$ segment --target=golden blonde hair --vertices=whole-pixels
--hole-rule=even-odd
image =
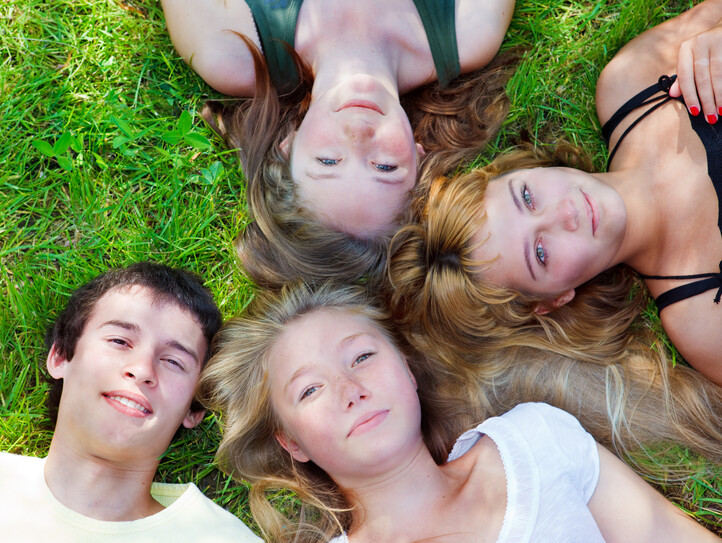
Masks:
[[[663,344],[652,350],[655,338],[638,318],[646,302],[646,291],[634,274],[624,266],[613,268],[576,289],[576,297],[568,304],[542,316],[534,309],[540,298],[486,283],[479,276],[479,263],[473,259],[474,237],[483,219],[483,196],[489,181],[502,174],[520,168],[570,166],[589,171],[592,165],[580,149],[562,143],[552,150],[526,146],[498,158],[486,167],[448,179],[437,178],[413,204],[417,221],[400,229],[390,244],[387,281],[384,288],[391,312],[415,348],[435,357],[475,384],[484,403],[497,409],[508,409],[520,401],[544,401],[574,413],[599,441],[622,452],[634,448],[635,441],[668,440],[686,444],[710,458],[721,458],[720,389],[689,368],[669,368]]]
[[[580,151],[566,143],[551,151],[527,146],[497,158],[490,165],[450,178],[437,178],[414,202],[415,221],[403,227],[393,238],[389,251],[387,294],[392,311],[404,326],[434,340],[437,345],[447,343],[455,350],[480,354],[485,349],[499,349],[511,344],[545,349],[581,360],[605,364],[619,359],[629,339],[629,327],[639,313],[644,298],[642,289],[631,289],[635,282],[634,276],[622,267],[608,271],[577,289],[575,298],[568,304],[542,316],[534,309],[542,299],[507,288],[489,284],[479,277],[479,263],[471,256],[476,246],[475,235],[484,221],[483,200],[487,184],[500,174],[516,169],[543,166],[576,166],[588,170],[591,165]]]
[[[327,285],[315,290],[300,283],[275,292],[260,293],[242,315],[227,322],[214,340],[214,353],[198,383],[198,396],[207,407],[223,413],[224,434],[217,455],[219,465],[228,473],[253,483],[249,498],[253,515],[266,537],[273,541],[312,541],[330,537],[341,529],[349,530],[351,518],[348,502],[331,478],[312,462],[298,464],[278,443],[275,436],[282,428],[271,404],[269,390],[269,352],[285,329],[293,322],[310,313],[322,310],[347,311],[367,318],[408,358],[419,388],[422,413],[422,431],[428,448],[439,463],[445,461],[448,444],[473,419],[451,389],[452,378],[442,387],[443,370],[439,371],[423,357],[414,352],[392,328],[387,314],[369,303],[366,291],[359,287],[335,287]],[[279,489],[294,491],[302,503],[302,510],[296,518],[286,516],[271,505],[266,494]],[[455,424],[442,424],[437,418],[442,414],[454,413]]]
[[[604,365],[584,363],[575,358],[536,348],[511,345],[499,350],[488,350],[485,358],[440,351],[442,358],[435,359],[414,349],[411,343],[428,345],[414,337],[408,342],[387,311],[373,304],[374,300],[362,288],[327,285],[315,290],[299,283],[276,292],[260,293],[243,314],[227,322],[214,342],[214,354],[199,381],[198,396],[210,409],[223,411],[224,432],[217,459],[223,470],[252,484],[249,500],[253,514],[266,537],[272,541],[325,541],[342,530],[352,529],[349,502],[329,477],[313,463],[297,464],[275,439],[276,432],[283,430],[269,400],[269,352],[287,326],[308,313],[323,310],[347,311],[370,319],[406,358],[417,380],[422,413],[422,430],[426,444],[438,464],[444,462],[455,439],[473,423],[500,414],[525,401],[543,401],[574,414],[597,440],[611,447],[622,456],[644,444],[666,441],[680,442],[712,458],[720,459],[722,434],[722,390],[688,368],[669,369],[663,356],[636,342],[627,349],[620,363]],[[300,513],[283,513],[269,503],[268,494],[280,490],[291,490],[301,503]]]
[[[288,95],[279,95],[272,84],[262,55],[249,39],[241,36],[253,54],[256,77],[255,95],[252,99],[225,103],[210,101],[204,112],[204,117],[232,148],[238,148],[247,184],[247,201],[253,221],[238,238],[238,254],[247,275],[258,285],[267,288],[279,288],[286,282],[301,278],[316,285],[331,280],[350,282],[361,280],[370,281],[380,278],[385,267],[386,248],[389,240],[386,235],[354,236],[323,225],[299,202],[288,159],[280,151],[280,143],[299,126],[310,104],[313,75],[297,54],[289,48],[301,76],[299,86]],[[401,98],[414,132],[414,138],[427,150],[419,166],[419,184],[434,176],[454,171],[463,163],[474,159],[500,127],[508,110],[508,98],[503,90],[517,57],[516,51],[498,55],[485,69],[460,76],[444,89],[435,82],[413,91]],[[396,218],[399,223],[405,221],[406,213]]]

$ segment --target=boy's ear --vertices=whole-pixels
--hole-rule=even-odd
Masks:
[[[425,149],[423,147],[420,143],[417,142],[416,145],[417,156],[419,157],[423,157],[426,153]]]
[[[60,379],[64,378],[65,368],[69,362],[65,357],[59,354],[55,344],[53,344],[48,355],[46,362],[46,366],[50,375],[55,379]]]
[[[275,437],[281,447],[291,454],[292,457],[296,460],[303,463],[308,462],[310,459],[301,449],[297,443],[282,432],[276,432]]]
[[[198,425],[203,419],[205,415],[205,409],[200,409],[195,411],[190,410],[186,416],[183,420],[182,425],[186,428],[190,429]]]
[[[565,305],[573,300],[575,296],[575,289],[569,289],[550,301],[540,302],[535,305],[534,310],[537,314],[542,315],[548,314],[548,313]]]

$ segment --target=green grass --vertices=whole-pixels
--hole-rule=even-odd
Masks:
[[[44,330],[74,288],[111,266],[120,266],[148,258],[191,269],[206,277],[226,317],[236,313],[248,302],[253,290],[234,261],[231,241],[246,222],[243,176],[236,159],[200,120],[197,113],[212,92],[175,54],[166,32],[160,4],[149,0],[4,0],[0,6],[0,165],[0,379],[0,450],[43,456],[51,439],[44,411]],[[588,1],[520,0],[504,47],[525,46],[525,57],[508,88],[513,104],[504,130],[478,161],[482,163],[519,140],[524,133],[545,141],[559,136],[586,146],[602,169],[606,153],[594,111],[594,85],[601,68],[630,37],[690,6],[691,2],[646,0]],[[219,435],[215,419],[210,415],[199,428],[186,433],[163,458],[158,479],[169,482],[194,481],[216,500],[250,524],[246,487],[232,482],[211,465]],[[680,484],[659,485],[672,498],[719,530],[722,523],[720,466],[709,466],[680,449],[658,452],[663,461],[691,468],[695,474]]]

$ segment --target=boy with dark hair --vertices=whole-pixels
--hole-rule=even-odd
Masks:
[[[241,521],[206,498],[194,485],[152,483],[160,458],[180,426],[193,427],[203,419],[204,410],[193,401],[196,382],[209,355],[211,339],[220,326],[221,317],[210,292],[194,274],[153,263],[141,263],[119,270],[109,271],[75,291],[48,334],[47,372],[56,380],[49,402],[52,412],[55,399],[57,422],[47,458],[43,459],[0,453],[0,510],[4,519],[2,529],[3,541],[100,542],[153,542],[166,540],[196,542],[238,542],[259,540]]]

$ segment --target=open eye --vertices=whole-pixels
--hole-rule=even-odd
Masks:
[[[119,338],[111,338],[109,341],[114,344],[124,347],[129,346],[128,342],[126,340]]]
[[[301,395],[300,399],[303,400],[307,398],[316,392],[320,387],[314,385],[304,389]]]
[[[545,248],[544,248],[540,239],[537,244],[535,249],[537,261],[538,260],[542,266],[546,265],[546,261],[548,254]]]
[[[337,165],[340,161],[339,159],[327,158],[318,157],[316,160],[321,164],[325,166],[332,166]]]
[[[393,172],[397,170],[397,166],[395,165],[373,163],[374,167],[378,170],[384,172]]]
[[[532,196],[526,184],[523,184],[521,188],[521,195],[522,199],[527,207],[534,209],[534,205]]]
[[[355,358],[352,364],[352,367],[358,365],[358,364],[363,362],[369,358],[375,353],[372,352],[367,352],[359,355]]]

